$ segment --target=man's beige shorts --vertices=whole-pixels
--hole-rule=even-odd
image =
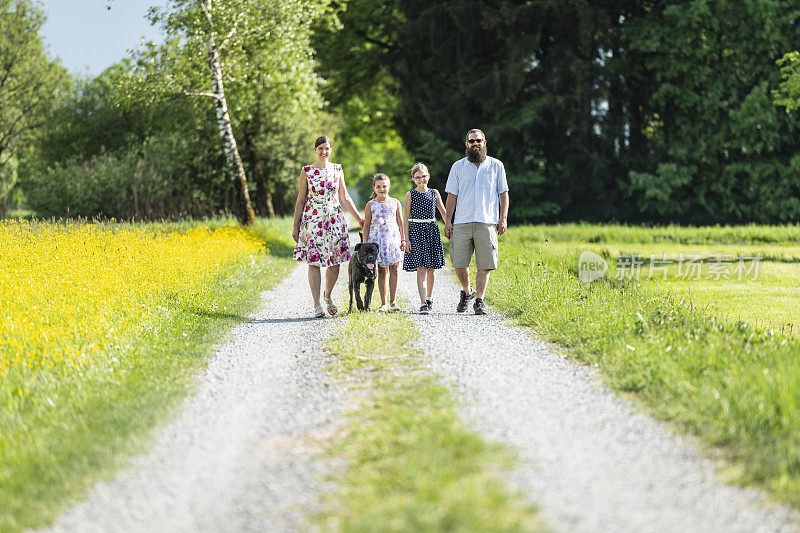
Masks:
[[[450,248],[451,263],[454,268],[467,268],[474,251],[476,259],[476,266],[478,270],[493,270],[497,268],[498,262],[498,239],[496,225],[475,222],[454,225]]]

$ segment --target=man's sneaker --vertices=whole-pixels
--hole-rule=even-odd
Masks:
[[[457,312],[463,313],[467,310],[468,301],[472,300],[476,294],[474,290],[469,294],[462,290],[461,289],[460,296],[460,300],[457,306]]]
[[[475,298],[475,301],[473,305],[474,313],[476,315],[485,315],[486,313],[485,306],[484,302],[482,298]]]
[[[429,305],[428,307],[427,303],[421,306],[419,312],[421,314],[425,314],[425,315],[429,314],[430,310]]]
[[[433,305],[433,301],[432,300],[428,298],[425,302],[428,307],[429,310],[432,310]]]

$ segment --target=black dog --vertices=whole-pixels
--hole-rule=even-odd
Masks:
[[[379,248],[378,243],[362,243],[357,243],[349,264],[349,289],[350,297],[349,312],[352,312],[353,302],[354,295],[358,310],[369,310],[370,303],[372,295],[377,271],[376,264]],[[363,282],[366,286],[366,289],[363,302],[362,303],[360,292],[360,287]]]

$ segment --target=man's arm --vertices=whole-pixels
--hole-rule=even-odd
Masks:
[[[509,195],[507,190],[499,195],[499,219],[497,227],[497,231],[498,235],[502,235],[506,231],[507,227],[507,218],[509,203]]]
[[[451,166],[446,183],[445,190],[448,194],[444,216],[445,230],[445,236],[449,239],[452,237],[453,229],[452,221],[455,213],[459,188],[459,181],[456,168],[457,169],[458,161]]]
[[[448,193],[446,204],[445,215],[444,219],[445,225],[445,235],[449,240],[452,236],[453,230],[453,226],[451,221],[455,211],[457,203],[457,195],[450,193]]]

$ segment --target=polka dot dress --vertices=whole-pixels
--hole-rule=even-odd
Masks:
[[[412,251],[404,254],[403,271],[414,271],[419,267],[437,269],[444,266],[444,252],[438,226],[435,221],[436,197],[435,191],[431,188],[423,194],[414,189],[410,191],[410,211],[408,227],[409,231],[408,239],[411,245]],[[414,219],[421,220],[435,220],[431,222],[413,222]]]

